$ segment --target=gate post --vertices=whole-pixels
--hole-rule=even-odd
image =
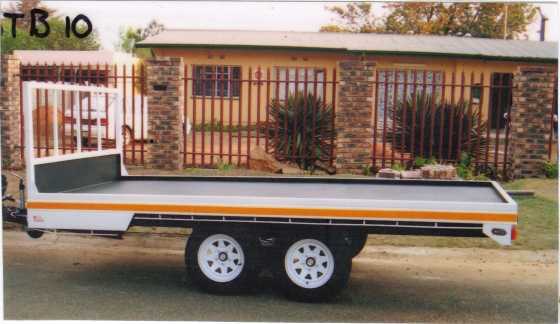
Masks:
[[[375,62],[370,60],[357,58],[338,62],[340,81],[338,91],[338,101],[335,119],[335,128],[337,132],[336,147],[336,166],[339,173],[362,173],[364,168],[368,167],[372,160],[372,147],[373,141],[372,137],[373,87]]]
[[[17,57],[13,55],[2,54],[0,64],[1,68],[0,79],[0,116],[2,164],[2,167],[7,169],[23,167],[21,140],[23,135],[21,132],[22,119],[20,113],[20,96],[21,92],[20,85],[20,63]]]
[[[183,168],[183,159],[180,150],[183,138],[182,133],[182,128],[181,111],[183,110],[184,98],[183,79],[184,75],[182,58],[158,57],[146,61],[147,83],[147,89],[149,113],[148,118],[148,136],[153,142],[148,147],[148,151],[147,166],[151,168],[173,170],[177,170]]]
[[[544,66],[523,66],[518,68],[513,80],[513,103],[511,109],[511,154],[510,158],[514,178],[535,177],[544,175],[543,164],[548,158],[547,143],[547,136],[550,132],[551,116],[554,101],[555,77],[556,66],[552,65]]]

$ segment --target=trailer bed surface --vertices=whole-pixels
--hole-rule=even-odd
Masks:
[[[238,181],[168,180],[136,180],[120,180],[93,185],[66,191],[67,193],[104,194],[118,195],[127,194],[160,195],[209,196],[223,196],[232,197],[236,196],[255,197],[299,198],[344,199],[393,200],[424,201],[471,202],[503,203],[504,201],[497,191],[491,186],[474,185],[467,183],[462,185],[458,182],[438,182],[431,184],[409,182],[401,184],[397,182],[375,181],[369,183],[289,182]]]

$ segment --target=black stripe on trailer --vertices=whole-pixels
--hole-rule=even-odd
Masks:
[[[484,237],[482,230],[482,224],[469,223],[427,222],[380,221],[339,220],[299,218],[284,218],[276,220],[269,218],[261,218],[257,217],[249,218],[218,216],[176,215],[150,214],[135,214],[129,226],[164,227],[184,227],[189,228],[206,223],[227,223],[241,225],[245,225],[283,227],[287,230],[294,229],[293,225],[298,225],[298,231],[303,226],[309,226],[315,228],[319,227],[356,228],[361,228],[372,234],[409,235],[446,236],[471,237]]]

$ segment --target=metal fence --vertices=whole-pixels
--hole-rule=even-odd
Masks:
[[[410,167],[418,157],[446,163],[468,163],[478,171],[508,179],[511,163],[508,157],[510,150],[510,120],[513,90],[513,73],[447,73],[440,71],[377,69],[373,83],[372,166],[389,167],[397,163]],[[247,68],[244,72],[241,67],[231,66],[184,65],[184,80],[185,98],[183,115],[185,122],[183,149],[184,165],[196,167],[210,167],[222,164],[249,165],[251,160],[251,151],[260,146],[280,160],[292,162],[310,157],[299,155],[297,147],[304,146],[322,130],[315,120],[316,112],[295,117],[283,126],[278,123],[276,106],[287,114],[297,115],[286,102],[287,97],[299,95],[305,97],[310,94],[322,100],[323,107],[333,108],[329,118],[333,130],[336,108],[337,74],[335,69],[297,67]],[[556,158],[556,124],[552,119],[547,139],[550,160]],[[335,156],[334,141],[321,160],[333,165]],[[300,128],[307,128],[310,132],[302,132]],[[304,154],[313,154],[313,150],[309,150]],[[557,102],[557,90],[553,99]],[[555,114],[554,106],[550,113]]]
[[[432,159],[446,163],[469,162],[480,171],[489,172],[506,176],[509,167],[508,152],[510,137],[510,128],[509,117],[511,113],[512,97],[512,73],[493,73],[489,75],[482,73],[459,74],[434,71],[377,70],[375,80],[372,163],[376,167],[387,167],[398,163],[404,166],[412,165],[416,158]]]
[[[250,165],[251,152],[260,147],[267,152],[273,154],[278,160],[295,162],[310,159],[316,159],[332,165],[334,153],[334,137],[328,143],[318,143],[319,128],[327,124],[334,129],[334,116],[336,97],[336,70],[329,71],[324,68],[303,67],[251,68],[244,70],[237,66],[229,66],[185,65],[184,78],[185,99],[184,106],[184,129],[183,154],[185,166],[213,166],[220,164]],[[295,107],[289,102],[298,99],[303,101],[303,108]],[[316,154],[310,146],[324,149],[320,154]],[[314,106],[307,100],[315,100]],[[325,144],[329,148],[325,151]]]
[[[337,70],[320,67],[275,67],[266,69],[225,65],[184,65],[184,89],[183,132],[182,152],[184,165],[188,167],[215,167],[221,164],[250,165],[252,153],[259,147],[282,161],[300,162],[314,160],[333,166],[335,154],[335,138],[321,141],[322,133],[334,130],[337,95]],[[372,149],[371,164],[378,168],[399,164],[410,167],[418,157],[456,164],[466,157],[478,171],[490,172],[507,178],[510,167],[509,153],[513,74],[507,73],[448,73],[437,71],[377,69],[373,80]],[[20,81],[33,80],[98,85],[123,89],[122,113],[125,124],[122,134],[111,133],[110,104],[105,100],[94,100],[89,94],[58,98],[54,103],[48,92],[36,93],[37,108],[34,115],[37,156],[50,155],[53,148],[52,132],[47,125],[56,107],[60,126],[60,149],[64,152],[77,150],[76,136],[78,119],[82,150],[97,149],[95,126],[100,115],[103,147],[114,145],[115,136],[124,136],[125,163],[130,164],[143,164],[146,158],[148,141],[148,109],[146,93],[146,73],[143,65],[20,65]],[[557,161],[557,85],[550,114],[550,129],[545,139],[550,160]],[[21,112],[21,134],[23,134],[23,112]],[[293,102],[295,97],[303,101],[298,104]],[[317,100],[316,105],[310,105],[309,100]],[[21,148],[25,144],[21,135]]]
[[[145,159],[147,136],[148,109],[147,105],[145,69],[143,65],[57,65],[21,64],[20,69],[20,89],[23,81],[40,81],[61,82],[71,84],[92,85],[119,88],[123,91],[123,99],[122,112],[125,125],[121,135],[113,131],[112,107],[107,96],[100,100],[87,93],[80,93],[78,97],[74,95],[63,95],[58,98],[49,97],[49,91],[36,91],[34,100],[38,103],[33,115],[36,138],[35,147],[37,156],[49,156],[53,151],[52,127],[48,120],[56,111],[60,136],[60,149],[63,153],[76,151],[79,137],[81,141],[81,149],[85,151],[97,149],[97,131],[101,132],[103,147],[114,146],[115,136],[123,136],[125,145],[125,164],[143,164]],[[22,99],[20,95],[20,132],[24,135],[23,123]],[[20,147],[24,148],[24,136],[21,137]],[[101,127],[91,127],[97,125],[98,119]],[[79,132],[81,136],[75,136]],[[23,159],[23,148],[21,152]]]

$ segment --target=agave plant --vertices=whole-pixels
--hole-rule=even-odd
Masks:
[[[389,132],[394,132],[397,147],[403,147],[408,152],[414,151],[415,155],[427,158],[440,155],[440,139],[442,140],[441,147],[441,160],[460,160],[461,152],[465,152],[471,156],[482,156],[486,149],[488,142],[485,136],[488,126],[486,120],[480,118],[480,109],[474,106],[470,107],[468,100],[456,103],[442,102],[437,98],[432,98],[431,94],[418,94],[415,99],[409,96],[406,101],[398,102],[394,114],[395,128]],[[412,120],[415,119],[414,128]]]
[[[332,106],[324,103],[322,99],[312,94],[305,95],[297,92],[295,95],[291,95],[284,101],[273,100],[270,105],[269,112],[269,121],[266,133],[273,148],[275,157],[280,160],[294,162],[303,170],[313,169],[318,161],[327,161],[331,159],[332,144],[335,137],[335,131],[333,127],[333,113]]]

